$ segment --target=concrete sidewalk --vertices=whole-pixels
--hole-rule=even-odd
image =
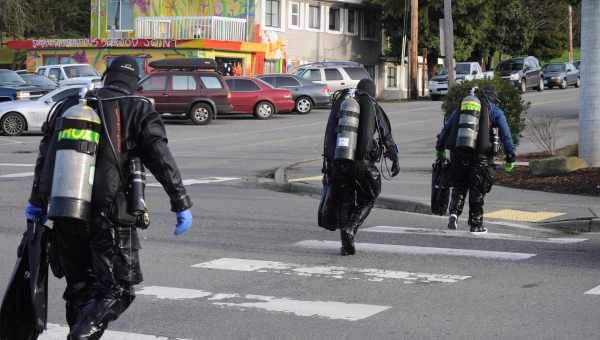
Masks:
[[[486,197],[485,207],[486,221],[529,226],[553,228],[569,232],[600,232],[600,208],[598,197],[558,194],[536,191],[509,188],[496,185]],[[390,181],[383,179],[381,196],[376,203],[376,207],[425,214],[430,214],[430,195],[431,167],[414,168],[401,168],[401,173]],[[274,172],[275,184],[278,190],[299,194],[320,195],[321,187],[321,169],[322,161],[318,159],[299,162],[282,166]],[[468,202],[462,216],[468,216]]]

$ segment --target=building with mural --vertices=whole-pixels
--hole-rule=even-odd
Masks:
[[[72,63],[89,63],[102,73],[115,56],[126,54],[135,56],[144,72],[150,72],[149,61],[168,58],[201,57],[214,58],[223,73],[252,75],[270,72],[285,72],[300,64],[319,61],[352,60],[363,63],[375,78],[381,50],[380,8],[366,5],[363,0],[338,0],[324,1],[302,0],[91,0],[91,18],[90,37],[78,39],[23,40],[8,42],[10,48],[27,50],[27,69],[34,70],[41,65]]]

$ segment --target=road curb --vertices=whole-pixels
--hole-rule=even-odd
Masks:
[[[274,181],[271,183],[267,183],[263,182],[262,184],[277,191],[321,197],[321,188],[312,185],[300,183],[292,183],[288,181],[287,173],[289,169],[302,164],[321,160],[319,159],[312,159],[310,160],[305,160],[281,166],[275,170],[273,177]],[[415,213],[426,214],[431,215],[431,209],[429,205],[419,201],[381,196],[375,201],[375,207],[380,208]]]

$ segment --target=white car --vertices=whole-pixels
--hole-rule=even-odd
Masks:
[[[79,94],[81,96],[87,92],[88,87],[78,85],[74,86],[69,86],[56,89],[43,96],[36,99],[27,99],[0,103],[0,132],[2,135],[15,136],[21,135],[24,131],[31,132],[40,132],[50,110],[55,103],[69,96],[75,95]]]
[[[458,62],[455,67],[456,82],[460,83],[464,81],[469,81],[479,79],[492,79],[494,75],[492,71],[484,72],[478,62]],[[443,69],[439,75],[432,77],[429,83],[429,92],[432,100],[447,94],[448,92],[448,74],[446,69]]]
[[[95,87],[100,87],[102,81],[95,68],[88,64],[60,64],[58,65],[47,65],[39,67],[36,72],[37,74],[45,76],[57,82],[59,86],[80,85],[91,85]]]

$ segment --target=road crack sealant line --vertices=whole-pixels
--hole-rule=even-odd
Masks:
[[[301,194],[320,197],[321,193],[321,187],[306,184],[289,182],[287,173],[289,169],[293,168],[306,163],[321,161],[320,157],[319,159],[314,159],[304,160],[281,166],[275,170],[272,182],[262,182],[262,185],[269,188],[288,193]],[[392,210],[431,215],[431,209],[429,205],[418,201],[380,196],[375,203],[375,207]]]

